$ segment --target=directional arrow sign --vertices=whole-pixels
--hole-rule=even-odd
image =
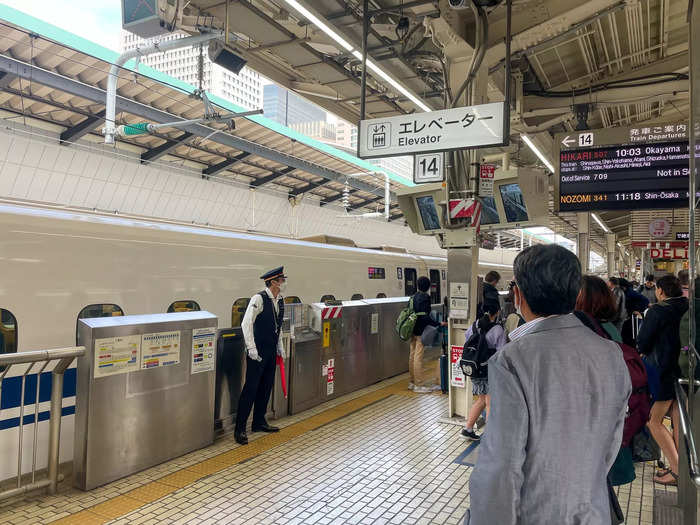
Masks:
[[[566,147],[570,147],[571,145],[572,144],[576,142],[576,139],[571,138],[568,136],[566,136],[562,141],[561,143]]]

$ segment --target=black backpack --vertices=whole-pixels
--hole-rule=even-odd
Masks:
[[[463,350],[460,366],[465,375],[474,378],[486,378],[488,375],[487,360],[495,354],[496,348],[490,348],[485,336],[496,323],[488,322],[480,327],[479,320],[472,325],[472,334],[465,343]]]

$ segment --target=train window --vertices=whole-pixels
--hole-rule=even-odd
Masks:
[[[387,298],[387,295],[385,293],[381,292],[377,294],[376,298]]]
[[[330,294],[326,294],[321,297],[320,302],[324,303],[328,301],[334,301],[336,300],[334,295]]]
[[[301,299],[297,296],[288,296],[284,298],[284,303],[287,304],[300,304],[302,303]]]
[[[404,271],[405,295],[410,296],[414,295],[417,291],[417,273],[416,269],[412,268],[405,268]]]
[[[440,278],[440,271],[432,269],[429,272],[429,276],[431,285],[430,290],[431,304],[439,304],[441,301]]]
[[[0,353],[17,353],[17,322],[15,316],[8,310],[4,309],[0,309]]]
[[[351,295],[351,300],[355,301],[356,300],[360,300],[364,299],[363,295],[359,293],[358,293]]]
[[[124,316],[125,315],[121,307],[115,304],[109,303],[103,304],[94,304],[84,307],[79,314],[76,323],[76,344],[80,345],[79,335],[77,327],[78,321],[81,319],[104,317]]]
[[[182,312],[199,311],[201,310],[200,306],[196,301],[190,300],[182,300],[173,302],[167,309],[167,313]]]
[[[250,298],[240,298],[233,302],[232,309],[232,327],[240,327],[246,310],[250,301]]]

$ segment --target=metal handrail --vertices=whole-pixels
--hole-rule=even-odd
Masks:
[[[678,380],[674,385],[675,392],[678,403],[681,429],[686,447],[690,477],[696,487],[700,489],[700,463],[698,460],[698,456],[694,438],[690,426],[690,419],[687,410],[687,396],[684,390],[681,386],[681,380]]]
[[[27,368],[21,374],[20,414],[19,419],[18,438],[17,481],[15,488],[5,490],[0,492],[0,500],[38,489],[47,488],[50,494],[56,493],[59,476],[58,470],[64,375],[65,371],[75,358],[85,354],[85,346],[23,352],[0,355],[0,400],[4,380],[11,368],[16,365],[28,364]],[[50,362],[56,362],[52,374],[49,420],[48,478],[36,482],[36,453],[38,438],[40,377]],[[39,364],[35,373],[37,377],[36,395],[34,401],[34,432],[32,456],[32,466],[31,483],[22,485],[23,436],[24,426],[25,391],[27,376],[33,371],[35,364]]]

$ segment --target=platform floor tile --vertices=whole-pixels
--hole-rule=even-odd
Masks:
[[[461,524],[469,504],[468,481],[473,468],[455,461],[470,443],[460,435],[458,426],[439,422],[447,412],[447,397],[438,393],[419,395],[408,392],[405,380],[384,383],[278,422],[284,429],[277,435],[252,434],[251,444],[240,448],[227,436],[206,449],[86,493],[65,487],[58,496],[26,498],[23,503],[0,507],[0,523],[116,524],[267,524],[271,525],[390,524]],[[637,465],[637,481],[617,489],[620,503],[627,516],[626,525],[653,525],[653,464]]]

